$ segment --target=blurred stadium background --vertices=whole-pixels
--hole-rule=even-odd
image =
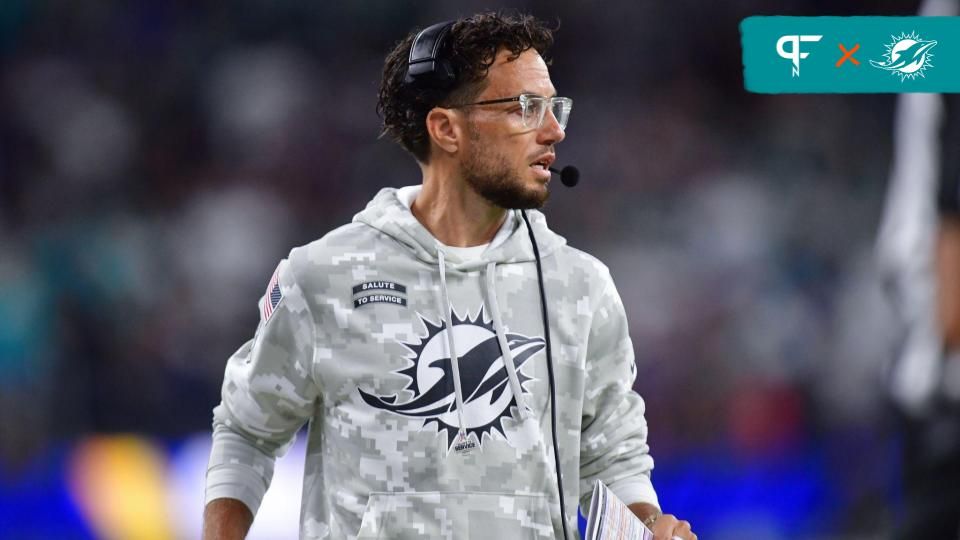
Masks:
[[[0,4],[0,538],[184,539],[198,537],[210,424],[226,358],[252,334],[257,322],[257,302],[278,258],[351,218],[381,187],[418,183],[418,169],[398,147],[378,137],[375,98],[383,56],[413,27],[492,7],[488,2],[386,1],[87,2],[4,0]],[[546,211],[555,230],[609,264],[626,304],[640,371],[636,387],[647,400],[656,483],[666,509],[691,520],[702,539],[860,539],[884,537],[901,509],[900,444],[884,395],[882,372],[896,351],[896,325],[877,276],[874,246],[889,169],[894,96],[776,96],[747,94],[742,87],[738,23],[748,15],[912,15],[919,6],[907,1],[603,2],[520,0],[509,5],[561,24],[552,58],[553,83],[576,103],[558,163],[579,165],[584,181],[572,192],[557,186]],[[302,448],[285,458],[251,538],[293,538],[298,514]]]

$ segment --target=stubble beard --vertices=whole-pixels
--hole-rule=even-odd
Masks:
[[[488,152],[480,140],[479,133],[471,126],[469,130],[472,152],[467,156],[462,165],[462,174],[468,185],[478,194],[492,204],[505,209],[538,209],[543,207],[549,197],[549,190],[540,191],[526,188],[522,179],[511,168],[507,159],[503,156]]]

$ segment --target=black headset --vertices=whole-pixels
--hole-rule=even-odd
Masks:
[[[443,57],[447,37],[455,21],[447,21],[432,25],[419,32],[413,41],[409,52],[407,74],[404,80],[405,84],[420,88],[449,89],[456,83],[456,75],[449,60]]]
[[[448,90],[455,85],[457,76],[450,62],[444,55],[453,21],[447,21],[432,25],[419,32],[412,42],[408,59],[408,67],[404,83],[419,89],[429,89]],[[552,439],[563,534],[565,539],[569,539],[564,501],[557,432],[556,393],[549,325],[540,255],[537,243],[525,210],[520,212],[528,231],[534,252],[537,271],[546,348],[548,378],[550,393]]]

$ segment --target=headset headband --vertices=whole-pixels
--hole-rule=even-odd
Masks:
[[[408,61],[408,70],[405,79],[405,84],[433,88],[444,89],[453,85],[456,80],[456,76],[448,60],[440,56],[450,29],[455,22],[447,21],[428,26],[415,37],[411,46]]]

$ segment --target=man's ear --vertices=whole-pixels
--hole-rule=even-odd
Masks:
[[[447,153],[454,153],[460,149],[463,135],[461,124],[461,119],[455,110],[445,108],[435,107],[427,114],[426,121],[427,130],[430,137],[434,144]]]

